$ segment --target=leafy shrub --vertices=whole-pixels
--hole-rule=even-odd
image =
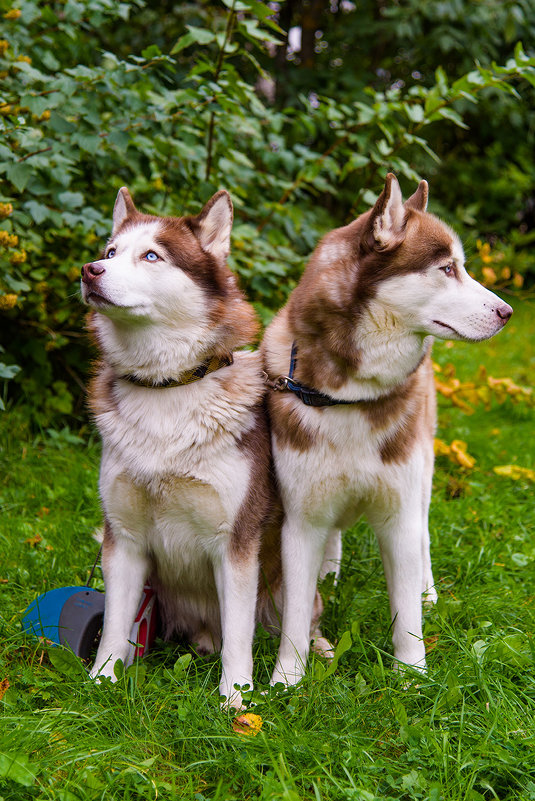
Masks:
[[[5,179],[5,194],[0,199],[0,323],[7,346],[0,378],[12,380],[40,426],[81,411],[88,350],[83,331],[83,310],[77,296],[80,266],[95,256],[109,232],[110,214],[118,187],[128,185],[141,209],[157,214],[195,213],[217,188],[229,187],[237,210],[231,262],[264,321],[283,303],[299,276],[304,259],[322,233],[365,209],[374,199],[387,170],[393,170],[413,186],[422,165],[439,162],[442,148],[438,131],[464,127],[467,112],[488,92],[518,100],[515,85],[523,78],[535,84],[535,61],[518,45],[505,67],[479,66],[453,81],[440,66],[428,75],[429,81],[370,87],[364,81],[343,92],[343,81],[328,94],[302,93],[287,104],[267,99],[261,90],[277,75],[277,49],[286,36],[273,17],[273,9],[255,0],[224,0],[222,5],[151,6],[138,0],[113,4],[106,0],[59,0],[45,5],[34,0],[23,0],[13,9],[0,0],[6,36],[0,42],[1,93],[0,98],[0,171]]]

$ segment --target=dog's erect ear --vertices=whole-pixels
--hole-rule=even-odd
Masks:
[[[399,184],[394,174],[390,173],[386,177],[384,189],[373,207],[371,215],[372,233],[377,247],[384,249],[399,243],[402,238],[405,220],[405,210],[403,205],[402,196]]]
[[[136,208],[128,190],[126,187],[122,187],[118,192],[113,211],[113,223],[112,236],[115,234],[121,225],[128,216],[136,213]]]
[[[191,219],[192,229],[203,250],[211,254],[219,260],[225,260],[230,251],[230,237],[233,219],[233,207],[229,193],[225,190],[220,190],[206,204],[199,215]]]
[[[412,208],[418,211],[426,212],[428,199],[428,182],[422,179],[417,189],[412,196],[408,198],[404,205],[407,208]]]

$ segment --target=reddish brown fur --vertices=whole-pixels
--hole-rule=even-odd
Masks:
[[[397,396],[393,395],[389,397],[390,411],[396,421],[396,427],[383,442],[380,449],[380,455],[384,464],[394,462],[401,463],[406,461],[419,434],[423,430],[427,439],[430,423],[429,418],[430,396],[434,399],[434,383],[431,357],[427,357],[415,373],[410,377]],[[379,421],[382,404],[376,401],[378,407],[373,413],[373,417]],[[434,429],[434,420],[431,428]]]
[[[247,493],[234,525],[231,546],[234,553],[239,556],[247,556],[250,552],[251,543],[258,541],[258,534],[266,525],[279,505],[275,484],[272,464],[269,434],[267,423],[265,406],[263,402],[256,410],[254,427],[245,433],[238,444],[243,457],[252,464],[251,474]]]
[[[98,363],[96,366],[96,374],[92,376],[88,388],[88,404],[92,414],[95,416],[108,412],[116,408],[117,405],[113,393],[115,382],[115,376],[112,371],[104,371]]]
[[[292,396],[276,392],[271,392],[269,398],[269,405],[271,429],[279,445],[290,447],[302,453],[314,445],[314,432],[308,429],[302,422],[299,414],[300,410]],[[317,409],[319,415],[323,410]]]

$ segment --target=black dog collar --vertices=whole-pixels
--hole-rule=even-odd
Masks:
[[[352,405],[364,402],[360,400],[353,401],[336,399],[317,390],[309,387],[294,379],[293,377],[297,361],[297,344],[293,342],[291,352],[290,367],[288,376],[280,376],[274,380],[270,380],[264,372],[265,383],[272,389],[276,391],[289,391],[296,395],[305,405],[313,407],[323,407],[339,405]]]

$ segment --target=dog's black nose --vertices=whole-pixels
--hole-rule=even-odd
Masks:
[[[105,272],[105,268],[100,265],[96,263],[87,263],[82,267],[81,272],[82,279],[84,282],[88,282],[95,278],[99,277],[101,275]]]
[[[496,308],[496,312],[499,318],[503,320],[505,324],[510,318],[513,312],[513,310],[508,304],[504,303]]]

